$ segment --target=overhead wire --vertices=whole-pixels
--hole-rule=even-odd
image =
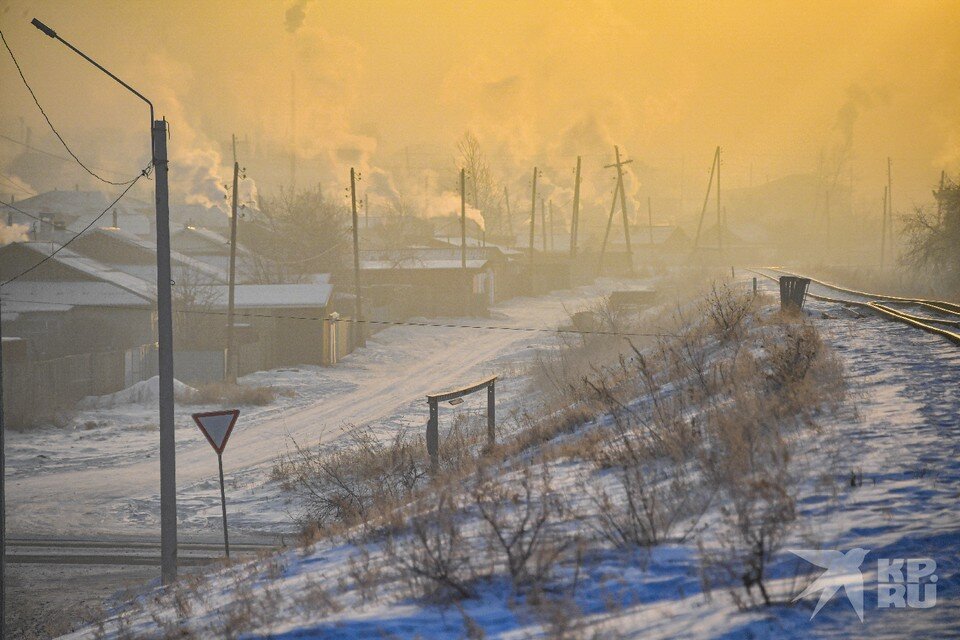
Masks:
[[[106,208],[79,231],[38,262],[15,276],[1,283],[0,287],[5,286],[31,272],[51,259],[89,229],[113,208],[136,184],[141,178],[147,176],[153,164],[149,165],[134,179],[123,190]],[[5,206],[10,206],[15,209],[18,209],[8,204]]]
[[[10,57],[13,62],[24,85],[30,94],[35,104],[51,130],[76,163],[88,173],[95,178],[107,184],[120,187],[134,184],[144,175],[142,173],[129,180],[123,181],[112,181],[101,176],[86,165],[73,151],[56,128],[44,110],[31,86],[27,80],[17,59],[4,36],[2,30],[0,30],[0,37]]]
[[[349,324],[420,327],[427,328],[463,329],[494,331],[506,331],[532,333],[591,335],[598,335],[620,337],[676,337],[676,334],[659,332],[629,332],[588,330],[535,327],[514,327],[502,325],[474,325],[454,323],[402,321],[392,320],[370,320],[346,318],[337,321]],[[284,315],[235,311],[234,317],[299,320],[304,321],[330,321],[329,316]],[[67,307],[79,306],[71,303],[35,299],[25,300],[5,296],[1,299],[6,302],[13,302],[57,305]],[[182,313],[192,315],[227,316],[229,312],[219,311],[174,309],[174,313]],[[113,309],[117,308],[107,305],[82,305],[91,308]]]

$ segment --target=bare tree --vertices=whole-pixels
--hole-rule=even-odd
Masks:
[[[901,260],[906,265],[921,273],[934,273],[941,280],[940,285],[946,287],[953,294],[960,292],[960,251],[956,250],[960,242],[960,184],[944,176],[941,186],[933,192],[936,202],[936,208],[918,207],[904,219],[904,229],[907,240],[907,246]]]
[[[484,219],[485,224],[492,228],[496,228],[501,233],[505,231],[506,223],[503,213],[502,186],[493,176],[485,156],[475,135],[468,130],[458,144],[460,166],[466,170],[467,176],[466,201],[469,205],[479,210]]]

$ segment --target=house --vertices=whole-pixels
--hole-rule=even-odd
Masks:
[[[325,326],[330,310],[333,288],[332,284],[315,282],[306,284],[243,284],[235,286],[234,321],[239,350],[238,374],[282,366],[325,363],[331,360],[324,348],[329,345],[324,339]],[[195,310],[201,318],[190,326],[214,340],[196,346],[211,349],[224,349],[229,297],[229,287],[225,285],[203,285],[195,287],[197,301]]]
[[[230,241],[228,237],[210,229],[187,225],[171,232],[171,246],[180,253],[210,265],[229,276],[230,260]],[[255,283],[258,278],[257,257],[238,241],[236,253],[236,283]]]
[[[79,253],[109,265],[114,268],[149,282],[156,280],[156,243],[146,240],[124,230],[111,227],[98,227],[79,236],[71,243],[70,248]],[[198,284],[227,283],[229,276],[225,270],[186,255],[177,251],[170,251],[171,269],[174,281],[185,279]]]
[[[394,317],[484,314],[488,306],[497,300],[496,270],[506,260],[492,249],[468,247],[465,267],[462,262],[460,248],[411,247],[405,249],[360,251],[360,273],[364,296],[370,298],[373,306],[387,308]],[[352,274],[347,271],[342,275],[344,281],[352,281]]]

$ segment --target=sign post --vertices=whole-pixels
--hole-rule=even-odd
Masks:
[[[232,410],[198,413],[192,415],[195,422],[217,454],[218,462],[224,538],[226,558],[230,558],[225,497],[225,490],[222,459],[222,454],[239,415],[239,410]]]

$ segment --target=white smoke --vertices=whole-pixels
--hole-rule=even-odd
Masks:
[[[24,242],[29,240],[28,232],[29,230],[29,225],[17,224],[8,225],[4,223],[0,223],[0,245],[4,245],[16,242]]]

